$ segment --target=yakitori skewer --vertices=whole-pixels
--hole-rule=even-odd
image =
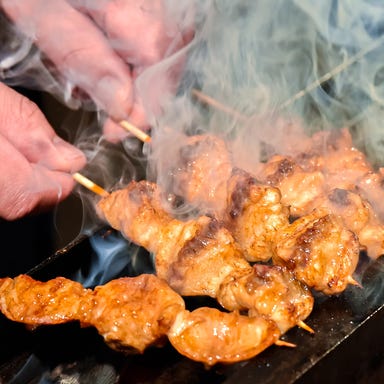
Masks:
[[[126,120],[123,120],[119,122],[119,125],[129,132],[133,134],[135,136],[140,140],[144,142],[149,142],[151,141],[151,137],[146,133],[142,130],[130,123]]]
[[[77,172],[72,175],[75,180],[80,184],[91,191],[103,197],[109,196],[109,192],[108,192],[104,189],[86,177],[81,174]]]

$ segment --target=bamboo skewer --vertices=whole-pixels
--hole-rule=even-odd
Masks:
[[[129,132],[131,133],[143,142],[149,142],[151,141],[151,137],[146,133],[137,127],[133,125],[126,120],[123,120],[119,122],[119,125]]]
[[[327,81],[333,78],[363,58],[368,54],[373,51],[384,43],[384,35],[374,41],[370,44],[362,49],[354,55],[311,83],[291,97],[281,104],[277,109],[281,110],[289,106],[309,93],[319,87]],[[200,100],[211,106],[243,121],[251,118],[242,114],[238,111],[226,105],[196,89],[192,89],[191,93]]]
[[[72,175],[75,180],[80,184],[91,191],[103,197],[107,197],[110,193],[92,181],[81,174],[77,172]]]
[[[303,321],[299,321],[297,324],[299,327],[305,330],[310,333],[315,333],[315,331],[309,326],[304,322]]]
[[[215,107],[215,108],[224,112],[242,121],[245,121],[249,118],[236,110],[226,105],[221,103],[217,100],[211,97],[196,89],[192,89],[192,94],[198,99],[211,106]]]
[[[298,345],[289,342],[283,341],[285,340],[278,339],[275,343],[275,345],[283,347],[295,348]]]

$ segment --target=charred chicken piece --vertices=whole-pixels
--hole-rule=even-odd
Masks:
[[[229,194],[227,208],[227,215],[226,219],[227,225],[241,249],[246,259],[250,261],[267,261],[272,257],[273,249],[276,233],[281,228],[289,224],[289,209],[281,203],[281,196],[280,191],[276,188],[260,184],[254,177],[243,171],[236,169],[229,180],[228,185]]]
[[[345,228],[340,217],[316,209],[312,214],[301,217],[279,232],[276,239],[276,250],[273,259],[275,264],[284,266],[293,272],[296,278],[308,286],[329,295],[341,293],[348,284],[354,282],[352,275],[357,265],[359,254],[359,243],[356,235],[351,231]]]
[[[330,191],[328,194],[315,203],[321,210],[325,210],[329,213],[335,214],[341,218],[346,228],[354,232],[357,236],[362,249],[366,250],[367,254],[372,258],[376,258],[384,254],[384,226],[380,222],[372,207],[369,202],[365,200],[358,194],[354,192],[337,188]]]
[[[324,194],[324,188],[325,184],[323,174],[319,171],[306,171],[299,166],[293,158],[275,155],[262,167],[261,167],[257,175],[260,180],[267,185],[273,186],[279,189],[281,193],[281,203],[289,207],[291,215],[295,217],[299,217],[309,214],[314,208],[314,200],[318,198]]]
[[[107,220],[115,229],[119,230],[132,241],[144,247],[155,254],[155,266],[157,275],[168,282],[170,286],[182,295],[205,295],[215,297],[221,283],[228,275],[239,276],[250,271],[251,267],[241,254],[230,232],[219,222],[213,218],[202,216],[196,220],[180,221],[172,218],[164,209],[161,202],[161,195],[157,186],[147,181],[131,182],[127,188],[113,192],[99,202],[99,207]]]
[[[229,277],[227,281],[223,283],[218,294],[218,300],[222,306],[231,311],[248,311],[249,316],[259,315],[263,315],[274,321],[277,325],[281,333],[285,333],[289,329],[295,326],[308,317],[313,308],[314,300],[312,294],[306,286],[295,279],[294,274],[283,267],[277,266],[271,266],[260,264],[255,264],[252,271],[248,274],[237,278],[233,278]]]
[[[121,230],[133,241],[148,248],[155,253],[155,260],[156,272],[159,277],[166,280],[173,289],[182,295],[205,295],[218,298],[226,309],[231,310],[245,307],[249,311],[255,310],[253,301],[243,302],[232,302],[225,299],[227,284],[247,284],[247,277],[254,274],[254,270],[240,253],[229,231],[216,220],[205,216],[185,222],[175,220],[170,217],[165,221],[166,213],[160,206],[157,200],[160,196],[154,184],[147,181],[130,183],[124,190],[117,191],[100,201],[99,206],[105,217],[116,229]],[[286,287],[284,292],[289,291],[298,293],[298,297],[293,298],[288,294],[280,298],[282,306],[290,307],[291,312],[283,328],[296,325],[295,318],[301,320],[311,312],[302,311],[301,305],[309,308],[311,299],[307,297],[308,292],[300,284],[296,284],[288,278],[284,280],[290,287]],[[270,300],[269,295],[260,295],[260,293],[252,293],[261,300],[256,304],[268,308],[269,304],[260,299]],[[255,283],[265,286],[266,282],[261,277],[253,281],[253,289],[259,292],[263,290]],[[281,285],[283,280],[269,278],[270,291],[272,295],[273,284]],[[148,236],[142,232],[148,229],[154,239],[152,244],[147,245]],[[275,286],[275,292],[280,295],[283,288]],[[140,226],[141,231],[130,227],[136,225]],[[262,314],[269,317],[267,309]],[[299,314],[293,313],[299,309]]]
[[[251,317],[242,316],[237,313],[226,313],[210,308],[200,308],[192,312],[185,310],[184,300],[163,281],[153,275],[141,275],[137,277],[116,279],[93,290],[84,288],[78,283],[61,277],[45,282],[37,281],[26,275],[21,275],[14,279],[0,279],[1,312],[11,320],[34,326],[49,325],[78,320],[82,326],[94,326],[111,348],[122,351],[131,350],[142,352],[150,345],[162,345],[168,336],[173,346],[183,355],[210,366],[218,362],[230,363],[251,358],[277,341],[281,333],[273,322],[260,317]]]

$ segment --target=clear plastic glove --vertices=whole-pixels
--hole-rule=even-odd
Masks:
[[[101,110],[105,111],[112,120],[117,121],[124,119],[141,128],[147,127],[147,118],[141,101],[134,91],[134,79],[145,69],[180,49],[192,37],[190,28],[175,21],[170,9],[165,7],[165,0],[3,0],[1,4],[5,12],[21,31],[34,40],[36,44],[54,64],[65,77],[88,94]],[[121,135],[121,128],[107,120],[109,134],[116,128]]]
[[[0,217],[9,220],[17,219],[25,215],[54,205],[68,196],[74,187],[74,181],[70,173],[80,170],[85,164],[86,160],[82,152],[60,138],[56,134],[36,105],[28,99],[0,82]]]

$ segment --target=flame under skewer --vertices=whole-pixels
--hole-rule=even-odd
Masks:
[[[91,191],[103,197],[109,196],[109,192],[108,192],[104,189],[86,177],[81,174],[77,172],[72,175],[75,180],[80,184]]]

